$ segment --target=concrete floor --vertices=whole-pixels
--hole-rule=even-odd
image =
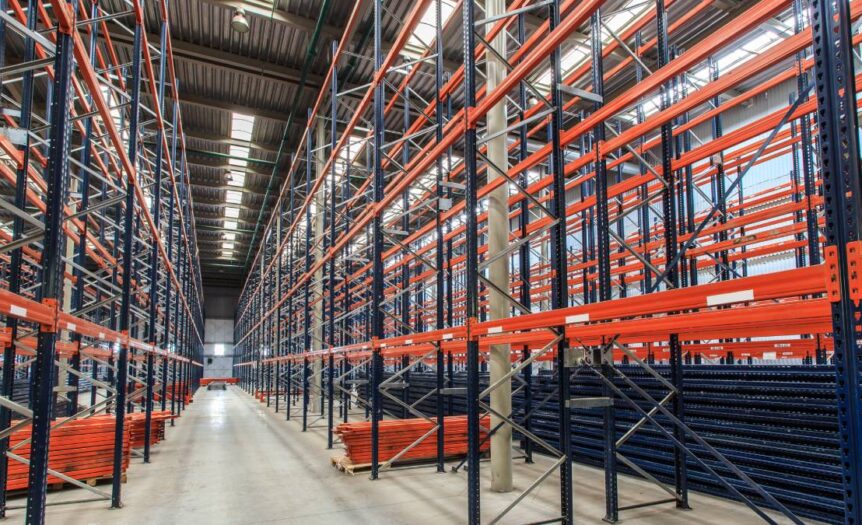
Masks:
[[[298,421],[288,421],[234,386],[225,391],[200,391],[189,409],[154,450],[151,465],[134,458],[123,487],[124,509],[109,510],[106,502],[83,503],[48,507],[48,524],[223,524],[238,525],[272,523],[297,524],[353,524],[464,523],[466,514],[466,473],[435,473],[432,467],[381,473],[381,479],[371,482],[365,473],[352,477],[330,467],[330,456],[340,451],[325,450],[325,425],[302,434]],[[621,515],[623,523],[675,525],[697,523],[734,524],[763,523],[747,508],[726,500],[692,493],[693,511],[679,511],[667,505],[627,511]],[[603,471],[578,465],[574,469],[577,523],[600,523],[604,512]],[[553,517],[558,504],[558,485],[553,475],[508,515],[501,523],[534,522]],[[482,488],[483,522],[487,523],[550,464],[542,457],[534,465],[516,464],[516,493],[496,494]],[[664,498],[664,494],[646,481],[620,476],[620,495],[624,505]],[[83,490],[70,490],[49,494],[49,503],[89,497]],[[9,523],[23,522],[23,510],[9,512]],[[484,468],[483,488],[489,486],[488,469]],[[10,501],[12,505],[23,503],[23,499]]]

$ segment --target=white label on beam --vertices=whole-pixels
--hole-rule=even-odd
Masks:
[[[67,322],[67,330],[71,331],[75,331],[77,327],[76,324]]]
[[[445,333],[447,334],[443,334],[442,339],[446,340],[450,340],[453,339],[453,334],[449,333]]]
[[[578,314],[576,315],[566,316],[565,323],[568,324],[588,322],[590,318],[589,314]]]
[[[496,327],[494,327],[488,328],[487,333],[490,334],[501,333],[503,332],[503,328],[500,326]]]
[[[26,308],[23,308],[16,305],[10,305],[10,313],[13,315],[22,317],[26,317],[28,312]]]
[[[409,344],[408,345],[413,343],[413,340],[411,339],[407,339],[406,341],[405,339],[405,344]]]
[[[707,306],[715,306],[734,303],[737,302],[750,301],[754,300],[754,293],[753,289],[744,290],[730,293],[707,296]]]

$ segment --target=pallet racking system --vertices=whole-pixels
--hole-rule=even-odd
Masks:
[[[0,515],[5,516],[8,463],[14,461],[29,464],[26,513],[27,523],[44,523],[48,476],[95,493],[82,501],[109,500],[112,507],[120,507],[124,444],[128,445],[128,413],[139,410],[144,418],[142,450],[133,452],[149,462],[154,405],[179,415],[199,379],[202,347],[202,295],[176,77],[174,69],[166,0],[156,3],[161,16],[160,43],[147,42],[142,0],[115,3],[7,0],[0,10],[0,41],[11,48],[18,61],[0,64],[3,119],[0,137],[2,188],[0,223],[3,282],[0,305],[5,326],[0,421]],[[112,485],[110,493],[49,468],[50,435],[70,422],[108,414],[114,423]],[[110,28],[135,35],[132,51],[114,46]],[[13,398],[16,384],[28,384],[29,396]],[[13,432],[30,428],[25,441],[15,441]],[[146,92],[152,97],[152,104],[141,103]],[[29,448],[29,461],[18,455]],[[62,412],[57,399],[66,400]],[[164,99],[170,91],[173,105]]]
[[[860,207],[857,101],[853,51],[861,40],[851,27],[862,13],[859,1],[761,0],[747,3],[684,47],[675,44],[716,2],[567,0],[492,2],[421,0],[400,20],[394,44],[385,52],[380,41],[387,1],[374,0],[374,50],[371,58],[351,54],[342,43],[333,43],[331,66],[315,104],[242,293],[236,319],[236,373],[242,386],[290,412],[300,393],[303,430],[325,417],[331,448],[335,413],[371,421],[371,479],[394,465],[378,456],[378,424],[389,401],[389,417],[421,416],[433,424],[422,440],[442,430],[454,396],[463,397],[468,421],[468,522],[480,522],[480,417],[491,414],[491,439],[513,429],[523,438],[525,457],[538,452],[552,457],[551,468],[491,519],[495,523],[547,478],[559,476],[560,505],[548,519],[573,523],[571,410],[597,409],[602,418],[607,521],[617,521],[623,506],[616,484],[620,466],[653,482],[670,497],[654,502],[688,509],[688,468],[694,464],[766,522],[775,522],[766,507],[799,524],[801,518],[685,422],[684,363],[714,359],[795,357],[834,367],[846,522],[862,521],[858,339]],[[619,449],[645,427],[658,434],[673,449],[671,484],[658,479]],[[530,394],[536,366],[553,372],[559,433],[556,447],[532,431],[533,412],[545,403]],[[367,60],[374,70],[357,106],[348,104],[338,84],[340,63]],[[410,372],[430,366],[437,385],[418,401],[409,400]],[[599,397],[570,395],[582,373],[602,385]],[[630,376],[635,369],[657,382],[661,390],[647,392]],[[640,418],[621,431],[615,414],[624,407]],[[461,50],[449,50],[443,37],[461,27]],[[447,71],[443,57],[461,52],[464,65]],[[347,24],[346,35],[360,22],[358,3]],[[464,388],[454,388],[453,369],[465,372]],[[747,121],[741,109],[767,99]],[[480,387],[480,372],[489,363],[490,383]],[[437,470],[444,469],[442,439],[438,439]],[[655,360],[666,363],[667,374],[656,372]],[[431,398],[434,410],[417,408]]]

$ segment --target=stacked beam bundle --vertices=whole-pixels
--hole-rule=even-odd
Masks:
[[[414,418],[415,419],[384,420],[379,422],[379,460],[383,462],[390,459],[430,431],[435,425],[424,419]],[[371,422],[351,422],[338,425],[336,432],[341,438],[347,450],[347,457],[355,464],[367,464],[371,462]],[[444,419],[444,452],[447,457],[464,456],[467,451],[467,420],[465,416],[451,416]],[[437,458],[437,434],[435,432],[426,439],[412,448],[400,457],[398,461],[417,461]],[[487,451],[491,443],[485,439],[487,434],[484,430],[490,426],[490,418],[484,417],[481,422],[480,440],[483,441],[482,451]]]
[[[132,448],[140,448],[144,446],[145,442],[146,414],[142,412],[129,414],[126,419],[131,441]],[[153,411],[151,417],[151,426],[150,445],[158,444],[165,436],[165,423],[173,417],[170,411]]]
[[[239,384],[239,377],[210,377],[208,378],[200,378],[200,386],[206,386],[213,382],[223,382],[227,384]]]
[[[48,468],[78,480],[85,481],[112,477],[115,420],[113,416],[103,415],[70,421],[52,430],[49,448],[49,459]],[[26,489],[28,485],[28,465],[12,459],[7,459],[9,470],[7,491]],[[13,450],[14,454],[29,460],[31,452],[29,440],[31,436],[31,428],[26,428],[13,433],[11,437],[11,445],[27,440],[27,444]],[[124,473],[128,467],[130,458],[130,434],[127,427],[123,440],[122,468]],[[48,475],[48,484],[56,484],[65,483],[62,479]]]

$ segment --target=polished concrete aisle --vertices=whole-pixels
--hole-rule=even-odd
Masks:
[[[325,424],[302,434],[298,421],[288,421],[234,386],[225,391],[199,391],[189,409],[154,450],[151,464],[143,464],[139,458],[133,459],[124,488],[124,509],[109,510],[104,502],[54,506],[47,511],[49,524],[224,524],[235,525],[280,523],[291,524],[425,524],[464,523],[466,514],[466,474],[436,473],[432,467],[383,473],[380,480],[371,482],[364,473],[353,477],[339,472],[330,465],[329,457],[338,451],[325,450]],[[694,512],[678,511],[667,505],[630,511],[623,514],[623,522],[671,525],[689,523],[759,523],[754,514],[742,506],[715,498],[693,495]],[[604,510],[602,471],[577,465],[575,472],[575,502],[579,523],[600,523]],[[558,506],[558,486],[553,478],[524,500],[502,523],[526,523],[552,517],[552,510]],[[628,478],[620,478],[620,492],[624,505],[663,498],[663,494],[648,483]],[[482,504],[486,523],[518,493],[494,494],[484,490]],[[533,465],[516,465],[516,491],[520,491],[549,464],[543,458]],[[51,502],[87,497],[85,492],[76,490],[49,494]],[[9,523],[22,521],[22,510],[11,511]],[[487,479],[488,468],[481,469]]]

